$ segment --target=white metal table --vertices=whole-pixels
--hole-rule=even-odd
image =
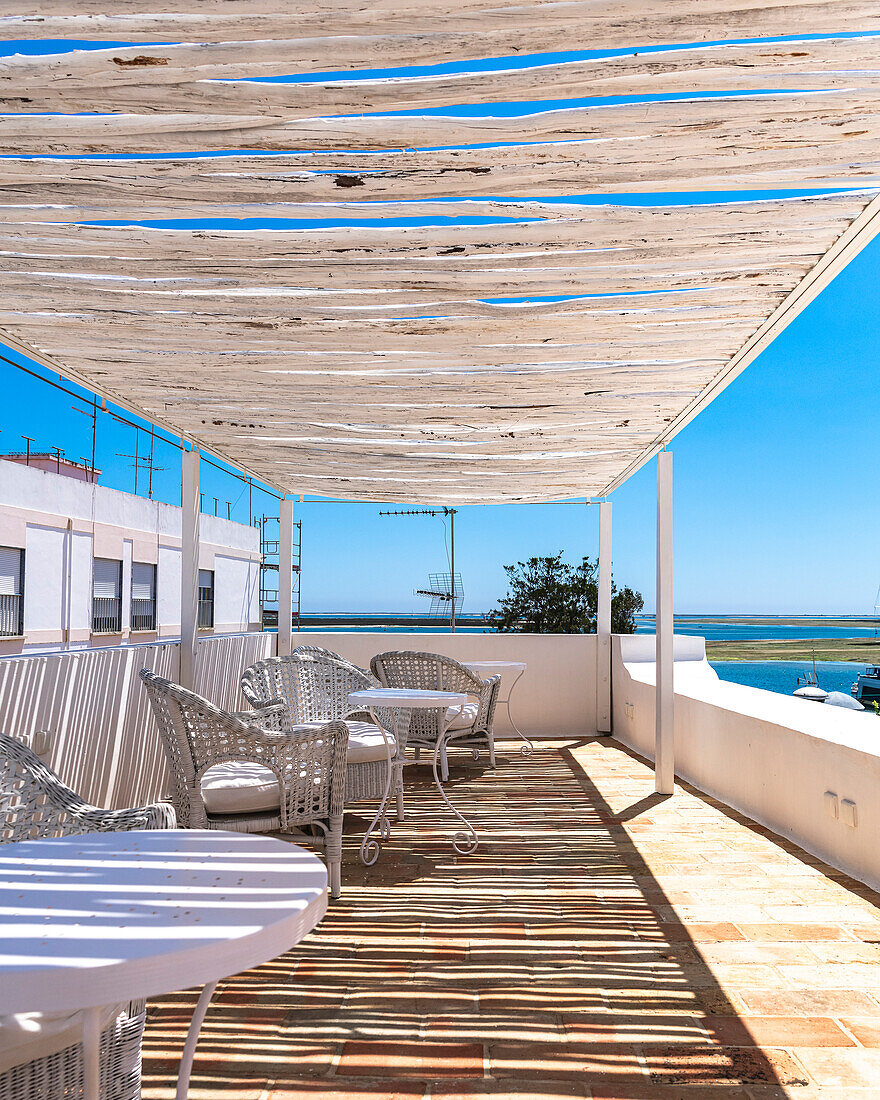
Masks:
[[[0,1002],[5,1013],[83,1011],[84,1100],[99,1100],[99,1048],[103,1007],[203,985],[189,1029],[178,1076],[177,1100],[186,1098],[197,1036],[218,980],[277,957],[301,940],[320,920],[327,909],[327,871],[320,859],[301,848],[269,837],[213,830],[172,830],[96,833],[0,845]]]
[[[461,662],[465,667],[477,674],[484,674],[488,676],[501,674],[503,684],[507,674],[516,674],[507,691],[506,699],[499,699],[498,702],[506,705],[509,722],[514,730],[524,743],[520,752],[525,756],[531,755],[533,748],[532,742],[519,728],[512,717],[510,703],[514,688],[527,669],[527,662],[488,660],[484,661],[465,661]]]
[[[390,710],[397,747],[396,755],[392,757],[390,745],[387,746],[388,762],[388,776],[381,804],[365,835],[361,848],[361,860],[368,865],[375,863],[379,854],[379,842],[370,836],[378,828],[382,840],[388,839],[390,832],[386,809],[396,769],[406,765],[405,752],[412,709],[432,709],[445,711],[440,720],[440,734],[434,747],[432,765],[435,784],[444,803],[465,829],[454,834],[453,847],[459,854],[468,855],[475,851],[479,842],[475,829],[452,804],[443,788],[438,763],[445,753],[448,728],[456,714],[448,715],[448,709],[458,707],[458,714],[468,699],[467,693],[401,688],[376,688],[350,692],[349,705],[368,709],[375,724],[381,727],[374,710],[381,708]]]

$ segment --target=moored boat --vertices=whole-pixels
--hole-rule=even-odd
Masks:
[[[851,690],[853,696],[864,705],[869,705],[880,702],[880,665],[869,665],[864,673],[859,675]]]
[[[813,660],[813,668],[811,672],[806,672],[797,678],[797,687],[792,694],[796,697],[803,698],[812,701],[825,702],[829,693],[819,686],[815,666],[815,657]]]

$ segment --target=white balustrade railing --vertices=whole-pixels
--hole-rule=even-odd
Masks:
[[[174,680],[177,676],[177,641],[0,658],[0,729],[35,746],[43,757],[75,790],[101,806],[120,807],[149,801],[166,794],[167,784],[164,755],[138,672],[146,667]],[[274,652],[275,634],[252,633],[200,639],[195,674],[195,689],[222,707],[245,708],[238,686],[241,672],[249,664]]]

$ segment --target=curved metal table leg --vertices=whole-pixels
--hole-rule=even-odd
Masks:
[[[195,1050],[201,1028],[212,996],[217,986],[216,980],[204,986],[202,990],[191,1020],[181,1060],[176,1093],[176,1100],[187,1100],[190,1080]]]
[[[385,744],[388,772],[384,791],[379,807],[364,836],[360,849],[360,860],[366,866],[371,866],[376,863],[380,853],[379,841],[370,837],[377,828],[382,841],[390,839],[391,831],[386,811],[394,780],[395,767],[392,757],[391,745],[386,736],[383,728],[376,718],[374,709],[370,707],[370,714],[374,724],[382,731]],[[401,708],[391,711],[397,747],[405,744],[408,731],[410,716],[410,710]]]
[[[516,685],[523,674],[521,670],[511,685],[505,702],[509,721],[514,730],[524,743],[520,750],[522,755],[529,756],[533,751],[533,745],[529,738],[519,729],[512,717],[510,703],[513,691]]]
[[[478,835],[473,827],[451,803],[443,788],[437,765],[441,755],[441,748],[445,750],[446,732],[445,730],[437,740],[433,756],[433,771],[435,784],[446,806],[465,827],[465,831],[459,831],[453,835],[453,849],[461,855],[469,855],[476,851],[479,841]]]

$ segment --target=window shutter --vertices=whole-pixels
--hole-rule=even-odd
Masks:
[[[213,589],[213,573],[209,570],[199,570],[198,577],[198,584],[200,588]]]
[[[0,547],[0,595],[20,595],[22,590],[22,550],[15,548],[6,548]]]
[[[132,563],[132,598],[140,600],[150,600],[154,599],[155,577],[155,567],[151,563]]]
[[[120,598],[120,583],[121,563],[117,560],[94,559],[93,594],[95,598]]]

